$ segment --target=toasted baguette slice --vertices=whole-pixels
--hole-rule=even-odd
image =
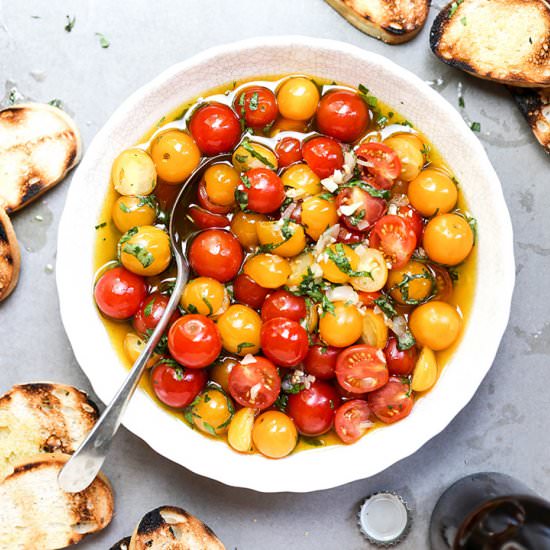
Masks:
[[[18,281],[20,268],[20,250],[13,227],[9,218],[2,205],[0,199],[0,302],[9,296],[16,286]]]
[[[326,0],[326,2],[355,27],[367,34],[390,44],[398,44],[411,40],[422,28],[428,15],[430,0]]]
[[[208,526],[179,507],[163,506],[149,512],[141,520],[137,526],[131,538],[129,550],[225,550],[224,546]]]
[[[61,469],[70,456],[60,453],[53,453],[48,455],[40,455],[19,466],[0,485],[0,549],[13,550],[51,550],[64,548],[81,540],[85,535],[99,531],[110,523],[113,512],[113,495],[108,481],[100,474],[87,489],[79,493],[63,493],[58,484],[57,477]]]
[[[113,545],[109,550],[129,550],[129,546],[131,539],[131,537],[125,537]]]
[[[32,383],[15,386],[0,399],[0,480],[10,474],[15,465],[38,453],[48,453],[57,451],[69,454],[73,453],[93,426],[98,418],[98,409],[85,393],[70,386],[46,383]]]
[[[0,199],[4,200],[8,212],[18,210],[61,181],[70,169],[78,163],[81,155],[81,141],[79,131],[72,119],[62,110],[46,104],[29,103],[16,105],[0,111]]]
[[[548,153],[550,153],[550,88],[533,89],[517,88],[511,87],[511,91],[522,113],[530,125],[535,136]]]
[[[430,36],[430,44],[433,51],[442,61],[461,69],[475,76],[511,85],[533,87],[550,86],[550,6],[543,0],[466,0],[449,3],[439,14],[432,25]]]

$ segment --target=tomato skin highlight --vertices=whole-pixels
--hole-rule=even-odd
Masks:
[[[241,182],[238,187],[239,192],[246,194],[247,198],[247,206],[249,210],[261,214],[266,214],[277,210],[281,205],[285,198],[285,192],[283,184],[280,178],[271,170],[264,168],[252,168],[245,173],[248,180],[248,186]]]
[[[335,378],[335,371],[338,354],[342,351],[340,348],[329,346],[324,346],[320,344],[315,345],[310,347],[308,352],[304,360],[304,367],[307,373],[312,375],[321,380],[329,380]]]
[[[307,309],[304,297],[297,296],[283,289],[276,291],[268,296],[263,303],[261,310],[261,317],[264,322],[277,317],[283,317],[294,321],[299,322],[305,318],[307,314]]]
[[[275,149],[277,155],[279,160],[279,166],[283,168],[302,160],[302,148],[301,143],[298,139],[290,137],[285,137],[279,141]]]
[[[176,408],[183,408],[189,405],[204,388],[208,379],[207,371],[203,369],[190,369],[182,367],[175,367],[165,360],[162,360],[152,369],[151,378],[152,387],[157,398],[166,405]]]
[[[254,309],[260,309],[270,291],[270,290],[263,287],[258,284],[251,278],[247,275],[242,273],[237,276],[233,282],[233,287],[234,297],[236,301],[249,306]]]
[[[225,105],[216,103],[212,103],[199,107],[192,116],[189,125],[189,129],[199,148],[206,155],[211,156],[227,152],[234,148],[240,139],[241,133],[240,124],[237,116],[233,110]]]
[[[392,376],[386,385],[379,389],[368,394],[367,401],[371,410],[378,419],[387,424],[392,424],[404,418],[409,415],[414,404],[410,384],[404,382],[398,377]]]
[[[384,352],[390,374],[404,376],[411,374],[415,366],[418,355],[418,351],[414,346],[406,350],[400,350],[397,345],[398,343],[395,337],[391,336],[388,340]]]
[[[331,176],[335,170],[342,168],[344,162],[344,158],[341,146],[334,139],[326,137],[315,137],[306,141],[302,147],[302,152],[304,160],[314,173],[321,178],[325,178]]]
[[[371,414],[370,409],[366,401],[362,399],[352,399],[342,404],[336,411],[334,422],[334,428],[338,436],[344,443],[349,444],[356,442],[366,433],[374,423],[370,420]]]
[[[406,220],[415,234],[417,242],[417,245],[420,245],[422,241],[422,237],[424,229],[424,224],[423,219],[419,212],[410,205],[401,205],[398,210],[397,215],[401,217]]]
[[[335,371],[337,380],[341,387],[348,392],[360,394],[360,393],[371,392],[383,386],[387,383],[389,376],[385,357],[381,350],[364,344],[360,344],[349,347],[342,351],[338,357]]]
[[[270,320],[263,324],[261,331],[261,347],[264,354],[277,365],[285,367],[290,367],[298,365],[306,356],[309,348],[307,331],[298,323],[282,317],[277,317]]]
[[[196,205],[189,206],[189,214],[195,224],[201,229],[220,228],[224,228],[230,225],[229,219],[223,215],[214,213]]]
[[[154,330],[163,315],[169,301],[169,297],[160,293],[156,292],[146,297],[141,304],[133,319],[133,325],[137,333],[145,336],[148,330]],[[167,326],[168,329],[182,315],[176,310],[172,315]]]
[[[381,250],[389,257],[393,268],[400,268],[407,264],[411,257],[416,247],[416,236],[413,230],[406,220],[396,215],[386,215],[377,221],[370,235],[370,239],[369,243],[372,248],[377,248]]]
[[[252,86],[242,91],[235,99],[234,104],[235,111],[245,120],[246,126],[253,129],[262,129],[273,122],[277,118],[278,112],[277,101],[274,93],[266,87],[260,86]]]

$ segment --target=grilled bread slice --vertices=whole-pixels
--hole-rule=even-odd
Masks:
[[[153,510],[145,515],[138,524],[131,538],[129,550],[225,550],[224,546],[207,525],[180,508],[169,506],[164,506]]]
[[[548,153],[550,153],[550,88],[529,89],[525,88],[510,88],[511,91],[522,113],[530,125],[535,136]]]
[[[550,85],[550,5],[543,0],[456,0],[444,8],[435,19],[430,34],[430,44],[433,51],[442,61],[478,77],[516,86],[541,87]]]
[[[20,209],[63,179],[68,171],[78,163],[81,155],[81,141],[79,131],[72,119],[62,110],[46,104],[28,103],[15,105],[0,111],[0,199],[4,200],[8,213]]]
[[[326,0],[328,4],[353,25],[361,31],[369,35],[391,44],[399,44],[412,39],[422,28],[428,15],[430,0]]]
[[[125,537],[113,545],[109,550],[129,550],[129,546],[131,538],[132,537]]]
[[[87,489],[79,493],[63,493],[58,484],[57,477],[61,469],[70,456],[60,453],[53,453],[48,455],[39,455],[18,466],[0,485],[0,548],[12,550],[51,550],[63,548],[79,541],[86,535],[103,529],[111,521],[113,512],[113,495],[108,481],[100,474]]]
[[[9,218],[2,205],[0,199],[0,302],[6,298],[13,291],[17,284],[19,276],[20,266],[20,252],[19,247],[13,227]]]
[[[98,409],[85,393],[70,386],[46,383],[30,383],[15,386],[0,398],[0,480],[11,473],[15,465],[24,461],[27,457],[41,453],[49,453],[57,451],[72,454],[93,426],[98,418]]]

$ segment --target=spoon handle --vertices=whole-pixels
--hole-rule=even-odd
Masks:
[[[177,306],[184,287],[189,277],[189,268],[179,251],[173,251],[177,266],[177,276],[173,291],[164,313],[143,350],[132,367],[123,383],[86,438],[61,470],[58,477],[58,481],[62,490],[72,493],[82,491],[90,485],[98,474],[107,454],[113,438],[117,431],[126,408],[140,380],[149,359],[165,330],[171,317]]]

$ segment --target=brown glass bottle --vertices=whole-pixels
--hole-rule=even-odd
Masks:
[[[433,550],[550,550],[550,503],[542,499],[524,484],[509,476],[497,473],[479,473],[461,479],[444,492],[437,503],[432,515],[430,525],[430,545]]]

